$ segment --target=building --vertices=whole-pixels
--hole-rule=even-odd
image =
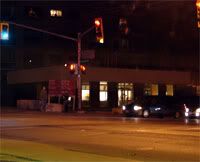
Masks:
[[[82,82],[82,98],[84,107],[99,109],[115,107],[129,100],[146,95],[167,95],[171,96],[178,95],[199,95],[199,56],[198,41],[199,43],[198,29],[196,25],[196,12],[195,3],[191,2],[156,2],[140,1],[115,2],[111,1],[105,2],[93,2],[89,4],[82,2],[78,5],[72,2],[48,2],[30,2],[32,3],[12,2],[3,2],[2,18],[8,21],[13,21],[27,25],[70,36],[76,38],[78,32],[87,30],[93,23],[94,18],[100,16],[103,18],[105,37],[105,44],[101,45],[95,43],[95,33],[91,32],[86,36],[82,42],[82,50],[95,49],[95,59],[82,59],[82,63],[86,65],[87,69],[86,75],[83,75]],[[76,62],[77,57],[76,54],[77,48],[75,43],[71,41],[58,38],[42,33],[12,26],[14,42],[10,47],[5,43],[1,45],[1,48],[6,50],[1,54],[5,56],[8,50],[13,49],[15,64],[16,65],[8,75],[8,86],[11,92],[9,103],[16,104],[16,99],[37,99],[39,90],[43,84],[48,86],[49,80],[75,80],[64,67],[64,63]],[[184,10],[186,12],[178,12]]]

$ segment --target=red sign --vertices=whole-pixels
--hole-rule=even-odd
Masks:
[[[66,93],[68,93],[70,96],[75,95],[75,88],[74,81],[70,80],[49,80],[49,82],[48,91],[49,95],[54,96],[58,96],[62,95]]]

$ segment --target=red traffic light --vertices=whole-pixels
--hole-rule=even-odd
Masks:
[[[95,21],[95,26],[99,27],[101,24],[101,23],[97,18]]]
[[[100,16],[99,18],[95,18],[94,24],[95,23],[96,37],[96,41],[99,43],[104,43],[104,39],[103,24],[102,19]]]

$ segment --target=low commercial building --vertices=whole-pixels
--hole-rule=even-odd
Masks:
[[[112,68],[92,67],[87,67],[86,75],[82,75],[82,107],[86,110],[90,111],[95,110],[110,110],[114,107],[118,107],[120,105],[136,98],[140,98],[144,96],[191,96],[198,95],[198,86],[194,82],[194,74],[189,71],[177,71],[155,70],[129,69]],[[66,67],[62,66],[53,66],[51,67],[40,68],[21,70],[15,71],[8,73],[8,82],[14,90],[13,98],[15,101],[21,99],[30,99],[35,100],[39,98],[39,93],[41,89],[44,85],[49,88],[51,88],[49,85],[50,81],[54,80],[61,81],[67,80],[73,82],[73,87],[68,87],[67,90],[71,89],[70,95],[76,96],[76,76],[69,73],[69,71]],[[50,94],[51,89],[48,89]]]

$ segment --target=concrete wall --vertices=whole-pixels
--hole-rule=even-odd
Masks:
[[[183,71],[169,71],[147,70],[136,70],[128,69],[110,68],[88,67],[87,68],[86,75],[82,75],[82,80],[85,81],[99,81],[118,82],[122,82],[145,83],[156,83],[177,84],[192,84],[192,76],[191,72]],[[37,82],[41,82],[51,80],[56,80],[75,79],[75,76],[69,74],[68,70],[63,66],[56,66],[52,67],[41,68],[26,70],[22,70],[10,72],[8,74],[8,84],[30,83]]]

